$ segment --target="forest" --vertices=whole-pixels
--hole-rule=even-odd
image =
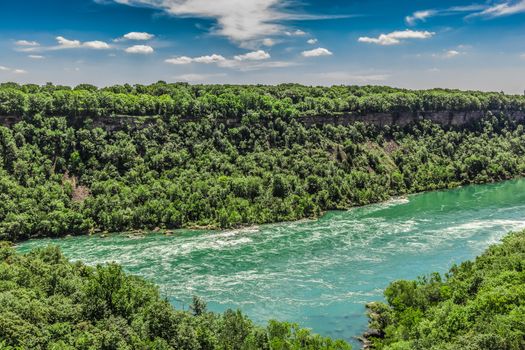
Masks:
[[[340,340],[333,340],[316,335],[291,323],[270,321],[266,327],[257,326],[239,311],[228,310],[222,314],[208,312],[204,301],[195,296],[188,310],[175,310],[159,293],[158,288],[138,277],[125,274],[119,265],[111,264],[103,266],[89,267],[79,262],[73,263],[68,262],[57,247],[39,248],[26,255],[18,253],[5,242],[0,244],[0,349],[5,350],[125,350],[129,349],[160,350],[178,349],[195,350],[258,350],[262,349],[273,350],[351,350],[350,345]]]
[[[88,84],[71,88],[49,84],[43,86],[6,83],[0,85],[0,115],[20,115],[21,121],[10,127],[0,125],[0,239],[15,241],[38,237],[54,237],[107,232],[185,228],[226,228],[318,217],[324,212],[382,201],[394,196],[473,183],[484,183],[512,178],[525,172],[525,132],[522,124],[506,115],[504,110],[525,110],[524,96],[449,90],[410,91],[383,87],[308,87],[297,85],[261,86],[197,86],[159,82],[150,86],[124,85],[99,89]],[[306,127],[297,120],[300,115],[331,113],[401,110],[487,110],[485,117],[459,127],[445,127],[423,119],[404,127],[389,125],[381,127],[357,122],[348,126],[321,125]],[[161,115],[153,123],[138,127],[124,126],[118,130],[108,131],[93,125],[93,117],[118,115]],[[239,126],[229,127],[219,121],[226,116],[241,120]],[[180,121],[189,115],[199,118],[189,122]],[[72,117],[81,118],[82,124],[71,123]]]
[[[230,118],[250,120],[268,117],[272,119],[314,115],[328,115],[342,113],[358,113],[424,111],[500,111],[504,110],[525,111],[525,96],[483,92],[439,89],[425,90],[410,90],[381,86],[348,86],[312,87],[295,84],[283,84],[275,86],[255,85],[192,85],[185,83],[168,84],[160,81],[150,85],[117,85],[99,89],[93,85],[82,84],[73,88],[49,83],[45,85],[6,83],[0,84],[0,115],[11,115],[18,116],[39,114],[45,116],[67,116],[71,117],[84,116],[88,117],[118,115],[145,116],[166,116]]]
[[[458,266],[453,266],[448,273],[443,276],[437,273],[414,281],[395,281],[385,290],[386,303],[369,303],[370,327],[376,330],[375,337],[370,337],[375,349],[392,350],[424,349],[433,350],[467,350],[484,349],[517,350],[525,348],[525,231],[508,235],[502,243],[491,247],[482,255],[475,260],[465,262]]]

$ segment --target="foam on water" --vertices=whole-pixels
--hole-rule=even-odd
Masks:
[[[525,228],[525,180],[515,180],[499,184],[466,187],[450,191],[441,191],[394,199],[385,203],[339,212],[331,212],[316,221],[308,220],[226,231],[178,231],[172,236],[152,235],[141,238],[116,235],[103,239],[92,237],[82,237],[57,240],[36,240],[23,243],[18,247],[22,252],[51,243],[60,245],[69,258],[95,264],[113,261],[121,264],[130,272],[144,277],[158,284],[162,294],[177,307],[187,306],[194,294],[204,297],[213,311],[221,311],[227,308],[240,308],[256,321],[262,323],[272,318],[297,322],[322,334],[351,340],[366,328],[364,303],[382,299],[382,292],[391,280],[412,278],[435,271],[444,272],[453,264],[475,257],[489,245],[498,241],[509,231]]]

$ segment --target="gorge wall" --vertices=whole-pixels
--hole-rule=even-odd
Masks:
[[[490,113],[494,115],[503,114],[518,122],[525,121],[525,111],[497,110],[490,111],[468,111],[464,112],[452,111],[422,112],[424,111],[408,112],[380,113],[359,114],[357,113],[347,113],[327,115],[304,116],[296,118],[299,122],[308,127],[317,126],[321,126],[326,124],[346,126],[358,122],[368,123],[379,126],[394,125],[405,126],[415,121],[422,120],[428,120],[446,126],[460,126],[479,119]],[[157,116],[142,116],[114,115],[113,116],[91,117],[67,117],[70,125],[78,127],[90,124],[94,127],[99,127],[108,131],[113,131],[128,128],[140,128],[154,124],[163,117]],[[22,116],[0,116],[0,125],[10,127],[23,120]],[[216,123],[222,123],[229,127],[235,127],[241,125],[241,121],[236,118],[225,118],[223,119],[216,119]],[[179,120],[184,123],[197,121],[197,119],[192,117],[183,117]]]

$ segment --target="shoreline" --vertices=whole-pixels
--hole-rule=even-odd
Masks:
[[[225,232],[237,230],[245,230],[254,229],[264,225],[277,225],[289,223],[296,223],[312,221],[318,221],[330,212],[342,212],[374,205],[384,204],[397,199],[407,199],[413,196],[427,193],[454,190],[469,186],[488,185],[502,183],[509,181],[525,178],[525,174],[520,174],[503,180],[480,183],[460,184],[456,186],[446,187],[392,196],[384,201],[375,202],[362,205],[357,205],[346,208],[338,208],[321,211],[319,215],[314,217],[300,218],[296,220],[269,222],[265,223],[241,225],[234,227],[224,228],[214,225],[198,225],[192,224],[177,228],[166,228],[156,227],[153,229],[132,229],[125,231],[118,231],[112,232],[96,229],[91,233],[76,235],[69,234],[57,237],[36,237],[15,241],[9,241],[15,244],[32,240],[51,239],[67,239],[73,237],[87,236],[102,239],[116,235],[126,235],[131,239],[137,239],[152,235],[162,235],[169,236],[176,235],[178,231],[205,232],[209,231],[218,232]]]

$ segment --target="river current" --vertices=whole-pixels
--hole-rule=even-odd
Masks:
[[[154,234],[139,238],[131,238],[125,234],[115,234],[103,239],[98,237],[76,237],[54,240],[50,239],[34,240],[20,244],[17,249],[24,251],[50,244],[59,245],[68,258],[94,264],[113,261],[122,264],[128,272],[139,275],[157,284],[162,294],[178,308],[187,308],[193,294],[203,297],[212,311],[222,311],[228,308],[239,308],[261,325],[270,319],[293,321],[320,334],[351,341],[366,329],[365,303],[382,299],[383,289],[392,281],[398,279],[412,279],[435,271],[443,273],[453,264],[474,258],[510,231],[525,228],[525,178],[496,184],[469,186],[452,190],[425,193],[392,200],[388,202],[339,212],[329,212],[319,220],[276,224],[231,231],[195,231],[181,230],[170,236]]]

